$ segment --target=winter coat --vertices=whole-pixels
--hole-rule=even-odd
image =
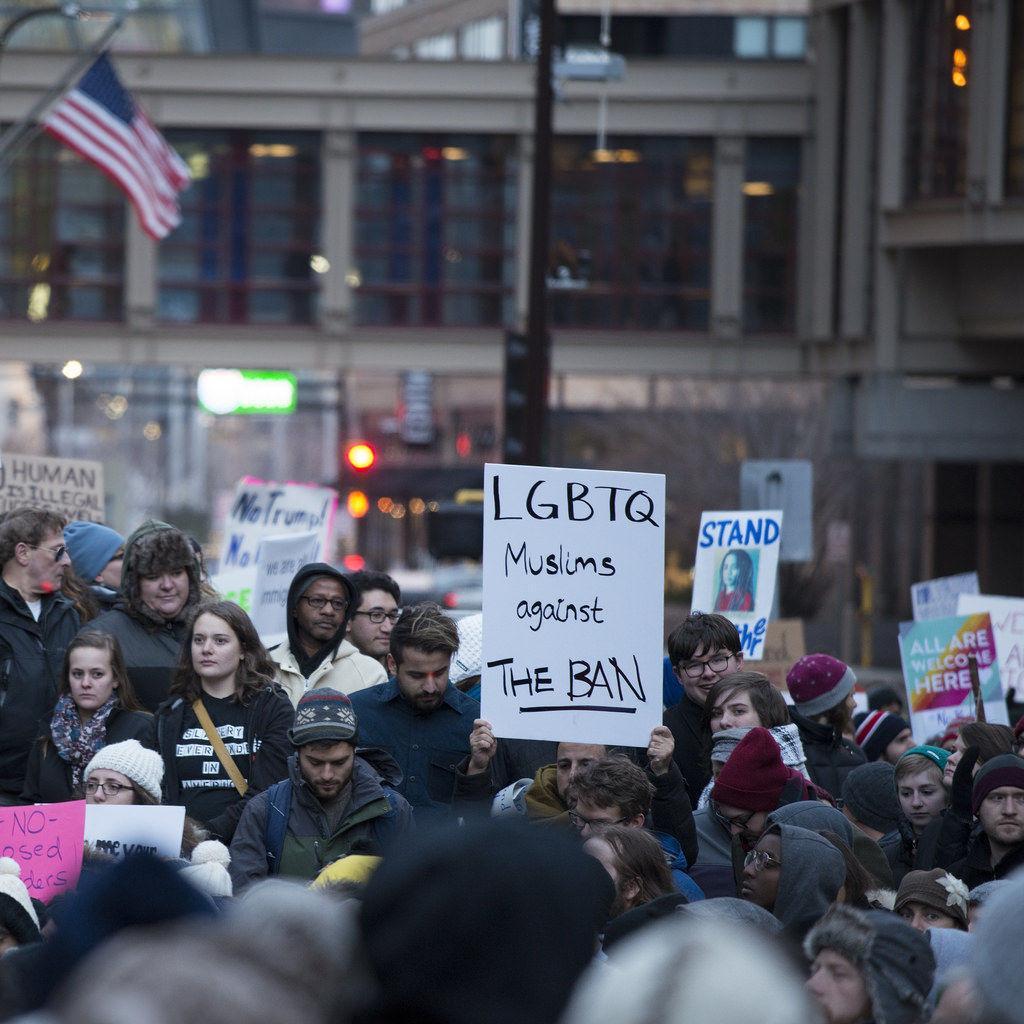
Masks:
[[[837,799],[841,796],[842,784],[853,769],[866,762],[866,756],[861,749],[842,736],[837,736],[833,727],[815,721],[790,708],[791,718],[798,727],[811,779]]]
[[[381,663],[359,652],[353,644],[343,638],[332,655],[325,658],[308,678],[302,675],[289,643],[285,643],[271,649],[269,653],[277,667],[276,678],[295,706],[306,691],[320,687],[327,687],[349,694],[386,681],[387,675]]]
[[[948,867],[949,873],[962,880],[970,890],[986,882],[1005,878],[1024,865],[1024,843],[1011,848],[995,866],[991,866],[991,849],[988,837],[979,826],[971,837],[965,856]]]
[[[251,698],[246,708],[244,732],[250,753],[247,767],[239,766],[249,786],[246,797],[239,797],[225,812],[206,824],[214,837],[226,843],[230,842],[246,802],[263,790],[287,776],[287,761],[293,749],[287,734],[294,721],[294,708],[281,688],[275,685],[265,687]],[[156,712],[156,748],[164,760],[163,804],[183,805],[175,748],[183,732],[185,702],[182,697],[171,697]]]
[[[710,742],[710,730],[702,721],[704,708],[684,695],[677,705],[665,711],[663,718],[664,725],[672,732],[675,743],[673,758],[682,773],[691,805],[695,807],[703,790],[711,778],[711,773],[707,755]]]
[[[79,628],[79,617],[70,601],[60,593],[44,595],[41,600],[40,619],[36,621],[20,594],[0,578],[0,794],[8,798],[18,798],[23,788],[30,748],[51,714],[57,698],[58,683],[66,650]]]
[[[334,831],[329,834],[327,817],[317,798],[301,774],[296,753],[288,759],[288,781],[292,788],[289,816],[279,870],[282,876],[311,881],[330,863],[347,855],[356,843],[362,841],[371,845],[376,853],[407,836],[413,827],[413,814],[409,803],[393,789],[402,779],[396,762],[385,751],[365,749],[355,755],[351,780],[351,795],[348,813]],[[249,801],[243,812],[231,843],[231,873],[235,896],[248,886],[270,874],[267,852],[267,819],[271,804],[271,791],[264,791]]]
[[[689,902],[704,900],[704,893],[687,871],[688,862],[677,839],[673,836],[661,831],[650,829],[650,833],[657,840],[663,851],[672,879],[680,893],[684,894]]]
[[[25,782],[21,798],[26,804],[60,802],[76,799],[73,786],[71,765],[61,757],[51,738],[49,723],[41,737],[33,744],[29,756]],[[155,747],[154,716],[142,712],[126,711],[116,706],[106,720],[105,746],[135,738],[145,746]]]
[[[185,535],[168,524],[151,520],[140,526],[126,541],[123,565],[121,594],[113,607],[89,623],[86,628],[115,636],[120,643],[129,677],[139,701],[146,710],[154,712],[167,697],[186,631],[187,619],[200,598],[199,570]],[[188,572],[189,592],[185,605],[174,620],[167,621],[146,607],[140,597],[140,581],[148,570],[162,568],[176,562]]]

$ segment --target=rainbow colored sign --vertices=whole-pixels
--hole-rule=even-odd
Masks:
[[[900,651],[914,737],[919,742],[944,731],[951,721],[966,715],[975,716],[975,703],[971,689],[969,655],[976,656],[987,721],[1007,723],[1006,708],[1002,696],[995,642],[989,613],[979,613],[910,623],[900,638]]]

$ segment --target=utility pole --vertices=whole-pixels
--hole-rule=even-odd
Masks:
[[[534,111],[534,146],[532,176],[527,323],[525,341],[527,349],[526,402],[527,419],[522,463],[543,466],[547,445],[547,413],[550,349],[548,326],[547,282],[550,245],[551,176],[553,91],[552,84],[552,55],[555,27],[555,0],[539,0],[539,47],[536,64],[536,81]]]

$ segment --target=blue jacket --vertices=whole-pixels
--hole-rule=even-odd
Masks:
[[[383,748],[396,760],[403,776],[396,788],[417,811],[416,819],[420,824],[451,817],[459,766],[470,754],[469,739],[474,720],[480,717],[480,704],[449,684],[441,704],[435,711],[425,715],[418,714],[402,696],[394,678],[350,695],[357,719],[360,746]]]
[[[670,872],[678,890],[686,896],[689,902],[695,902],[705,899],[704,893],[700,887],[687,872],[688,865],[680,844],[676,838],[666,833],[650,829],[652,835],[657,839],[665,854]]]

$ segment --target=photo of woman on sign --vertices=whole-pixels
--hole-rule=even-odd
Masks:
[[[756,582],[754,561],[749,553],[742,549],[733,549],[726,552],[720,564],[718,586],[714,611],[719,612],[733,611],[744,612],[753,612]]]

